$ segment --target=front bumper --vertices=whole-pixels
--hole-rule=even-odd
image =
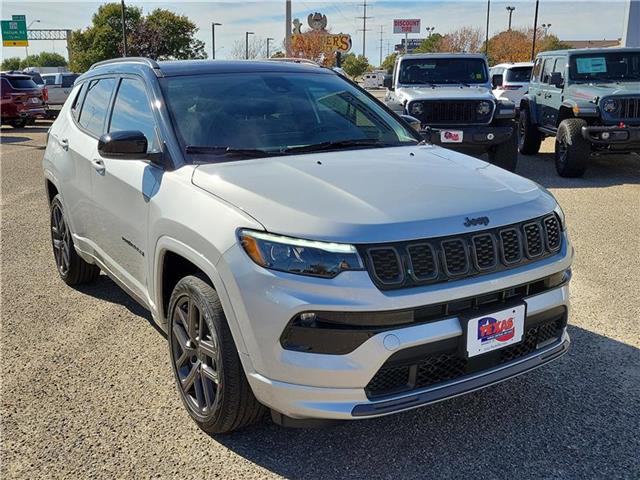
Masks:
[[[583,138],[597,147],[606,148],[611,151],[618,152],[640,152],[640,126],[626,126],[583,126],[581,130]]]
[[[452,149],[471,150],[486,150],[490,147],[504,143],[511,138],[515,131],[513,126],[463,126],[441,127],[427,129],[422,132],[424,137],[431,143]],[[444,141],[442,133],[451,132],[462,132],[462,142]]]
[[[255,395],[263,404],[291,418],[350,419],[381,415],[410,408],[460,394],[498,382],[557,358],[546,351],[537,351],[517,368],[513,362],[505,363],[499,368],[483,371],[463,380],[377,399],[370,400],[365,389],[375,375],[394,353],[450,339],[462,339],[463,331],[459,318],[455,316],[384,332],[373,336],[348,354],[337,355],[288,350],[281,346],[280,337],[292,317],[306,311],[374,312],[412,308],[480,295],[530,282],[564,271],[570,267],[573,251],[565,235],[562,249],[554,256],[507,271],[442,284],[392,291],[380,291],[373,284],[367,272],[344,272],[330,281],[266,270],[254,264],[239,246],[232,247],[218,264],[218,270],[223,279],[231,308],[226,314],[230,322],[235,322],[242,337],[238,343],[246,347],[240,354],[244,368]],[[528,318],[562,306],[568,311],[568,285],[559,287],[525,298]],[[563,327],[561,343],[566,344],[569,340]],[[385,340],[390,332],[395,337],[393,345]],[[406,406],[403,399],[411,399]]]

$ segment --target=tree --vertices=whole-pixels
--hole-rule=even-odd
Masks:
[[[352,53],[343,56],[342,67],[349,77],[355,78],[360,76],[365,73],[370,66],[367,58],[362,55],[357,56]]]
[[[178,15],[163,9],[155,9],[144,18],[141,7],[125,6],[125,21],[127,32],[128,55],[149,57],[155,59],[175,59],[206,58],[203,42],[194,38],[198,28],[186,16]],[[71,70],[79,72],[86,71],[93,63],[103,60],[122,56],[124,51],[122,40],[121,15],[121,7],[119,3],[108,3],[99,7],[92,19],[92,25],[86,29],[73,32],[70,41]]]
[[[399,54],[394,52],[386,57],[382,63],[381,65],[381,69],[385,69],[386,70],[388,74],[392,74],[396,59],[398,55]]]
[[[417,53],[427,53],[443,51],[440,48],[440,44],[444,36],[438,33],[433,33],[423,40],[419,47],[414,51]]]
[[[266,40],[261,38],[252,37],[249,39],[248,50],[248,59],[262,58],[266,57]],[[230,53],[231,58],[236,59],[246,59],[247,49],[245,38],[242,40],[238,40],[234,42]]]
[[[320,32],[312,30],[305,33],[294,35],[291,44],[291,53],[292,57],[309,59],[318,63],[324,64],[327,58],[335,58],[330,55],[327,55],[325,50],[326,40],[325,32]]]
[[[28,67],[63,67],[67,66],[67,62],[65,58],[61,55],[56,53],[50,52],[41,52],[40,54],[30,55],[24,59],[20,63],[20,68],[24,69]]]
[[[500,32],[489,39],[489,47],[488,49],[489,61],[491,65],[507,62],[524,62],[530,60],[533,37],[533,29],[520,29]],[[544,51],[570,48],[570,46],[560,41],[556,35],[545,35],[544,30],[540,29],[537,35],[535,54]]]
[[[545,35],[543,33],[540,37],[540,42],[536,44],[536,53],[544,51],[559,50],[566,49],[570,49],[571,45],[561,41],[559,39],[555,34],[549,34]]]
[[[467,52],[471,53],[480,51],[482,44],[483,31],[479,27],[466,26],[447,34],[438,42],[437,51],[444,52]]]
[[[18,57],[8,57],[10,58],[5,58],[2,62],[0,67],[2,71],[9,70],[18,70],[20,69],[21,59]]]
[[[277,51],[272,54],[271,54],[270,58],[286,58],[286,54],[282,51],[281,50]]]

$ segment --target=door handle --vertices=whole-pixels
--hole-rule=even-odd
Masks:
[[[68,139],[61,139],[56,135],[54,134],[53,136],[54,138],[65,151],[67,151],[69,147],[69,144]]]
[[[537,92],[536,94],[537,96],[541,96],[541,92]]]
[[[100,159],[92,159],[91,163],[96,172],[102,175],[103,174],[105,173],[105,168],[104,161]]]

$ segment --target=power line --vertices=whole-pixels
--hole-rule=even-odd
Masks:
[[[363,16],[361,17],[355,17],[358,19],[362,19],[363,21],[363,28],[358,30],[363,32],[363,44],[362,55],[366,57],[365,53],[366,51],[366,32],[371,30],[366,28],[366,23],[367,19],[370,19],[374,17],[371,17],[367,16],[367,2],[368,1],[364,0],[364,4],[359,5],[363,7]]]

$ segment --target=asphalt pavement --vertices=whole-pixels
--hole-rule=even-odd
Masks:
[[[19,130],[2,127],[0,152],[1,196],[1,421],[1,478],[213,478],[224,479],[291,478],[418,479],[434,478],[567,479],[640,478],[640,156],[594,158],[584,178],[567,180],[557,177],[553,168],[552,141],[545,141],[541,155],[521,159],[517,172],[549,188],[563,205],[576,252],[569,331],[573,341],[571,351],[557,362],[485,390],[398,415],[313,430],[282,429],[268,420],[232,435],[211,437],[199,430],[186,414],[174,385],[165,337],[152,325],[150,316],[103,274],[95,284],[75,289],[66,286],[56,274],[49,238],[48,215],[41,166],[47,123]]]

